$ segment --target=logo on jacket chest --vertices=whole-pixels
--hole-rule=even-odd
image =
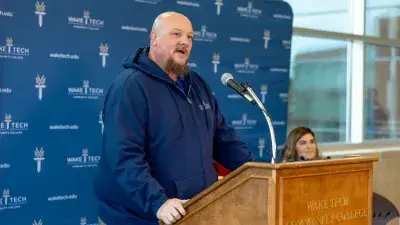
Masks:
[[[206,110],[210,109],[210,104],[206,102],[202,101],[201,105],[200,103],[199,105],[199,109],[202,110]]]

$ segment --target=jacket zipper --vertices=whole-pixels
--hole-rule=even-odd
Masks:
[[[191,85],[190,83],[188,91],[188,95],[186,95],[176,84],[176,86],[180,91],[186,98],[190,104],[189,107],[190,112],[192,120],[196,128],[198,129],[198,125],[195,120],[194,118],[192,106],[193,106],[192,102],[189,97],[190,95]],[[199,146],[200,150],[200,161],[202,169],[204,173],[203,186],[204,189],[206,185],[205,178],[205,170],[204,166],[203,161],[202,147],[200,143],[201,143],[200,140],[199,132],[198,131],[196,132]]]
[[[188,95],[187,95],[182,91],[178,85],[175,85],[182,94],[183,94],[190,104],[192,104],[192,102],[189,97],[190,92],[191,88],[191,83],[188,90]]]

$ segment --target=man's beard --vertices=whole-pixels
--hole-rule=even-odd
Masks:
[[[189,68],[186,61],[185,64],[182,65],[175,62],[173,58],[171,57],[170,56],[166,63],[165,70],[167,74],[171,73],[175,74],[179,76],[184,76],[188,75],[189,71]]]

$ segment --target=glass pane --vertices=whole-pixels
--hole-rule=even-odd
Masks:
[[[400,49],[380,46],[368,45],[366,51],[367,56],[366,61],[366,71],[365,106],[365,140],[390,139],[396,139],[400,137],[400,127],[397,123],[400,119],[399,103],[398,99],[400,84]]]
[[[366,33],[367,35],[400,40],[400,0],[366,0],[367,7],[366,16]]]
[[[294,36],[292,44],[291,71],[288,122],[288,132],[296,127],[301,125],[309,127],[315,132],[318,142],[346,142],[346,108],[347,64],[347,42],[334,40]]]
[[[286,0],[291,6],[293,11],[294,17],[294,26],[297,27],[307,28],[346,33],[350,32],[349,18],[348,7],[348,0],[320,1],[322,0]]]

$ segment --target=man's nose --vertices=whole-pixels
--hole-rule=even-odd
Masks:
[[[182,35],[180,40],[180,44],[188,45],[188,44],[190,40],[186,35]]]

